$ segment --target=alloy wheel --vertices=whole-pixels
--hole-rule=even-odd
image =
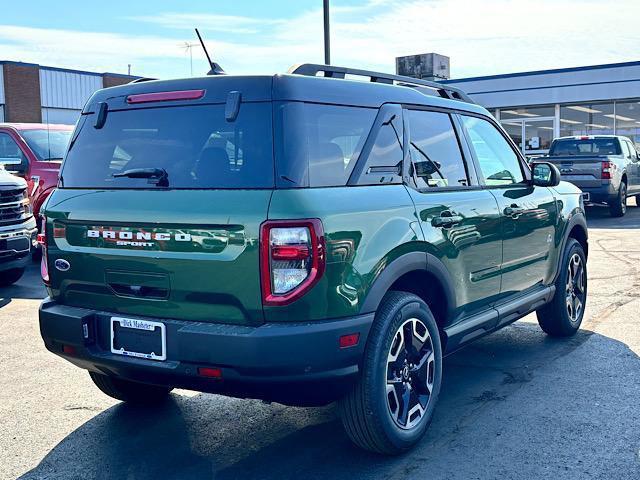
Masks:
[[[572,322],[577,322],[581,316],[584,305],[586,280],[585,275],[585,271],[582,259],[577,253],[574,253],[569,261],[566,288],[566,301],[567,311],[569,318]]]
[[[434,384],[436,366],[433,341],[425,324],[417,318],[412,318],[405,321],[397,330],[391,343],[387,359],[386,386],[386,393],[388,409],[395,424],[402,429],[411,429],[417,426],[424,417],[432,395]]]

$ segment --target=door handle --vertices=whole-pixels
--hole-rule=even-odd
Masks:
[[[514,205],[509,206],[504,209],[504,214],[505,216],[509,216],[515,219],[517,218],[525,212],[525,209],[518,206],[518,205],[512,204]]]
[[[449,228],[463,221],[463,217],[458,215],[454,215],[451,211],[445,211],[441,213],[441,215],[433,218],[431,223],[434,227],[441,228]]]

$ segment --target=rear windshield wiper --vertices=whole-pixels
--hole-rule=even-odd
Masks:
[[[165,169],[155,168],[137,168],[135,169],[131,169],[111,175],[115,178],[121,178],[125,177],[130,178],[146,178],[151,180],[148,182],[162,187],[168,187],[168,174]]]

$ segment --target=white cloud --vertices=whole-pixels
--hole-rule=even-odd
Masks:
[[[259,33],[264,26],[269,25],[275,25],[283,22],[284,20],[255,18],[242,16],[221,15],[213,14],[202,14],[174,13],[167,12],[158,14],[140,17],[128,17],[126,19],[154,24],[173,29],[190,30],[196,28],[205,29],[209,31],[218,32],[240,34],[250,34]]]
[[[634,47],[640,43],[640,31],[630,19],[640,17],[640,3],[636,0],[619,0],[614,8],[605,2],[585,0],[550,0],[524,1],[490,0],[481,1],[409,0],[402,2],[386,0],[373,0],[362,6],[332,6],[332,63],[389,71],[394,70],[394,56],[431,52],[434,51],[451,57],[453,76],[459,77],[633,60]],[[189,75],[188,59],[181,45],[186,40],[193,42],[193,34],[187,31],[196,23],[201,27],[214,58],[230,73],[271,73],[284,71],[294,63],[322,61],[322,12],[318,7],[291,18],[269,18],[192,14],[162,13],[137,20],[162,26],[167,36],[146,36],[34,28],[0,25],[0,58],[28,61],[42,64],[101,71],[125,71],[128,63],[133,64],[133,73],[167,78]],[[203,53],[195,49],[196,72],[206,71]]]

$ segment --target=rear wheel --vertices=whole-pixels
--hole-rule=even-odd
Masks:
[[[133,404],[140,405],[151,405],[160,403],[167,399],[168,395],[172,389],[170,388],[133,382],[119,378],[96,373],[94,372],[89,372],[91,378],[96,386],[104,393],[112,398]]]
[[[0,272],[0,287],[4,287],[9,286],[13,284],[19,280],[23,276],[25,269],[23,268],[17,268],[8,270]]]
[[[576,333],[580,326],[584,315],[587,295],[587,281],[586,258],[582,245],[574,239],[569,239],[566,249],[566,253],[555,285],[556,289],[553,301],[537,311],[538,322],[544,332],[552,336],[561,337],[570,336]]]
[[[355,444],[364,449],[383,454],[395,454],[408,450],[422,438],[431,421],[440,390],[442,371],[442,353],[438,328],[435,320],[427,305],[417,296],[403,292],[390,292],[384,298],[379,308],[367,342],[360,379],[351,392],[340,401],[340,410],[343,424],[348,435]]]
[[[611,216],[616,217],[623,217],[626,213],[627,207],[626,203],[627,195],[627,186],[626,182],[622,181],[619,188],[617,197],[609,203],[609,208]]]

